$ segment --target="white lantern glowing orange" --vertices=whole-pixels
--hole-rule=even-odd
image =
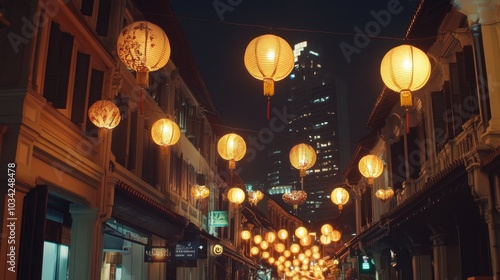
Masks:
[[[287,249],[283,251],[283,255],[285,258],[289,258],[291,255],[291,251]]]
[[[431,65],[428,56],[421,50],[413,46],[404,44],[389,50],[383,58],[380,67],[380,71],[383,82],[388,88],[399,93],[400,93],[400,101],[402,106],[407,108],[413,106],[412,94],[410,94],[426,85],[431,73]]]
[[[373,185],[374,181],[374,177],[375,178],[379,177],[382,173],[384,168],[384,164],[381,158],[375,155],[371,154],[369,154],[361,158],[358,164],[358,168],[360,172],[363,177],[367,178],[368,182],[369,185]]]
[[[295,236],[300,239],[308,235],[308,231],[305,227],[301,226],[297,228],[296,228],[295,232]]]
[[[300,250],[300,245],[296,243],[294,243],[290,245],[290,252],[294,254],[297,254]]]
[[[112,101],[108,100],[99,100],[93,104],[88,110],[88,116],[91,122],[99,128],[109,129],[113,129],[120,123],[121,117],[119,109]]]
[[[305,176],[306,170],[311,168],[315,164],[317,157],[316,152],[313,147],[305,143],[301,143],[296,145],[290,150],[289,157],[290,162],[292,166],[300,171],[300,176],[301,178]]]
[[[245,198],[245,192],[241,189],[237,187],[230,188],[227,194],[228,200],[236,206],[244,202]]]
[[[288,231],[285,229],[280,229],[278,232],[278,237],[280,240],[284,240],[288,238]]]
[[[261,243],[262,239],[262,236],[260,235],[255,235],[253,240],[256,245],[257,243],[257,245]]]
[[[334,204],[338,205],[339,212],[340,211],[342,211],[344,205],[348,202],[349,198],[349,193],[345,189],[341,187],[338,187],[334,189],[331,194],[331,199]]]
[[[246,144],[242,137],[234,133],[230,133],[225,135],[219,139],[217,147],[219,155],[224,159],[229,161],[229,169],[234,171],[236,162],[237,161],[241,160],[244,156],[246,152]]]
[[[328,235],[333,231],[333,227],[329,224],[324,224],[321,228],[321,233],[324,235]]]
[[[263,250],[267,250],[269,247],[269,243],[267,241],[263,240],[260,242],[260,248]]]
[[[342,236],[341,232],[337,230],[333,230],[330,234],[330,239],[334,242],[336,242],[340,240]]]
[[[180,138],[181,133],[179,127],[175,122],[167,118],[163,118],[158,120],[152,125],[151,130],[151,135],[154,142],[159,145],[163,147],[171,146],[176,144]]]
[[[270,257],[270,253],[267,251],[265,251],[261,253],[261,257],[264,259],[268,259]]]
[[[320,237],[320,241],[323,245],[327,245],[331,243],[331,240],[330,235],[321,235]]]
[[[129,68],[136,71],[136,84],[145,88],[149,88],[149,72],[158,70],[165,66],[170,58],[171,50],[168,38],[163,30],[158,26],[150,22],[144,21],[138,21],[124,27],[117,40],[117,53],[121,61]]]
[[[274,82],[281,80],[288,76],[293,69],[294,63],[294,56],[292,48],[285,40],[278,36],[271,34],[267,34],[254,38],[248,45],[244,54],[244,63],[248,72],[255,78],[263,81],[264,89],[264,96],[268,97],[267,120],[270,117],[269,98],[274,95]]]
[[[250,251],[251,254],[255,256],[256,255],[258,255],[260,251],[258,247],[254,246],[253,246]]]
[[[276,234],[273,232],[268,232],[266,233],[264,238],[267,242],[272,243],[276,240]]]
[[[303,246],[309,246],[312,242],[312,237],[309,235],[307,235],[301,238],[300,239],[300,244]]]
[[[251,237],[251,232],[247,230],[243,230],[241,233],[241,238],[244,240],[249,240]]]
[[[277,243],[274,247],[274,248],[276,252],[281,253],[285,250],[285,245],[282,243]]]

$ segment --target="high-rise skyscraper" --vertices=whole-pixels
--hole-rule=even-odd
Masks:
[[[299,143],[306,143],[312,146],[317,154],[316,164],[308,170],[304,179],[304,189],[308,194],[307,202],[299,206],[298,216],[306,221],[315,222],[337,215],[337,208],[330,199],[330,193],[336,185],[342,182],[341,172],[349,156],[349,132],[348,121],[342,118],[347,116],[346,87],[344,82],[332,73],[324,70],[323,65],[324,61],[320,49],[312,47],[305,41],[294,45],[295,66],[290,76],[290,92],[288,102],[289,110],[294,116],[288,128],[292,146]],[[300,189],[300,177],[298,171],[290,170],[290,182],[296,189]]]

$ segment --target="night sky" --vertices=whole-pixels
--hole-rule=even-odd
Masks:
[[[269,130],[270,124],[266,117],[266,98],[262,93],[262,81],[253,78],[245,69],[243,57],[247,45],[255,37],[269,33],[280,36],[292,46],[297,43],[306,40],[316,45],[322,45],[323,67],[339,76],[347,82],[351,146],[354,148],[360,138],[369,132],[365,125],[374,104],[383,87],[379,72],[380,62],[383,56],[390,48],[402,44],[404,35],[419,2],[406,0],[372,1],[334,1],[326,0],[304,1],[290,0],[284,1],[236,0],[171,0],[171,4],[178,19],[182,26],[199,69],[224,125],[230,130],[247,138]],[[265,161],[266,153],[265,149],[256,153],[256,157],[248,157],[238,163],[241,169],[240,174],[246,182],[264,178],[266,171],[262,170],[260,162]],[[287,78],[276,83],[275,95],[271,99],[271,107],[283,111],[289,86]],[[279,141],[286,137],[286,132],[275,130],[269,141]]]

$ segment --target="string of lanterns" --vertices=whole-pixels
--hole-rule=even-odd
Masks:
[[[284,244],[289,234],[283,228],[276,233],[268,231],[263,240],[261,235],[256,235],[253,240],[256,245],[250,249],[251,255],[260,257],[276,267],[278,272],[288,277],[300,275],[317,279],[324,279],[322,272],[326,269],[317,245],[311,246],[312,238],[304,227],[299,227],[293,232],[299,243],[294,242],[287,248]],[[136,72],[136,85],[145,88],[149,88],[149,72],[159,70],[166,65],[170,57],[170,43],[164,31],[158,26],[146,21],[138,21],[124,27],[117,40],[117,54],[126,67]],[[380,67],[382,80],[388,88],[400,94],[400,104],[406,109],[407,130],[410,128],[408,110],[413,106],[412,92],[420,89],[428,82],[431,70],[430,61],[424,52],[410,45],[403,45],[392,49],[384,56]],[[294,63],[293,51],[288,43],[278,35],[266,34],[253,39],[246,48],[244,58],[245,67],[252,76],[263,81],[263,94],[268,98],[267,111],[267,119],[269,119],[270,97],[274,95],[274,83],[286,77],[291,73]],[[300,171],[301,189],[283,195],[283,200],[295,208],[306,201],[307,193],[303,190],[306,171],[314,165],[316,160],[316,153],[311,146],[301,143],[292,148],[289,155],[292,166]],[[121,120],[119,108],[110,100],[100,100],[91,105],[88,112],[89,120],[103,132],[115,128]],[[231,172],[235,169],[236,162],[242,159],[246,152],[246,145],[241,136],[231,133],[223,136],[219,141],[217,147],[220,156],[227,161]],[[169,118],[163,118],[154,122],[151,128],[151,136],[154,142],[162,147],[172,146],[178,142],[181,133],[177,124]],[[371,155],[362,158],[358,166],[361,173],[368,181],[368,185],[373,185],[373,180],[383,173],[383,162],[379,157]],[[342,234],[329,225],[324,225],[321,229],[322,236],[318,240],[324,245],[340,240]],[[338,205],[340,212],[349,199],[349,193],[344,188],[338,187],[331,192],[331,201]],[[227,194],[228,200],[237,206],[245,200],[245,192],[237,187],[232,187]],[[196,184],[190,191],[195,200],[206,198],[211,192],[204,184]],[[376,197],[383,202],[389,201],[395,195],[391,187],[375,191]],[[250,191],[248,195],[250,204],[255,205],[262,199],[263,195],[260,191]],[[241,238],[247,241],[251,239],[251,232],[246,230],[241,232]],[[141,103],[143,90],[141,90]]]
[[[288,193],[283,194],[282,198],[285,203],[292,205],[294,209],[297,209],[299,205],[304,203],[307,199],[307,194],[304,190],[304,178],[306,174],[306,170],[310,169],[315,164],[317,157],[316,153],[313,147],[305,143],[301,143],[296,145],[290,150],[289,157],[290,162],[293,167],[299,170],[300,174],[300,178],[301,190],[294,190]]]
[[[253,236],[250,230],[242,230],[240,234],[241,238],[249,248],[248,251],[249,255],[256,260],[264,262],[271,266],[275,267],[280,276],[293,277],[312,277],[315,279],[324,279],[323,273],[328,269],[327,265],[321,253],[321,247],[312,243],[313,237],[304,226],[299,226],[294,231],[292,236],[286,229],[281,229],[276,233],[272,231],[265,233],[264,237],[259,234]],[[324,224],[321,229],[322,234],[320,239],[321,245],[326,246],[341,239],[341,233],[328,224]]]

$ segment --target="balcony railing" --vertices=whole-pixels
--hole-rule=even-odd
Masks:
[[[397,205],[402,203],[418,191],[422,189],[427,181],[433,176],[443,171],[458,161],[465,161],[468,156],[472,153],[474,153],[479,143],[479,137],[481,132],[480,125],[480,116],[474,116],[462,125],[463,131],[457,136],[446,143],[441,151],[439,152],[434,160],[434,164],[431,166],[431,161],[422,163],[423,168],[420,177],[409,181],[405,187],[403,192],[399,192],[397,199]]]

